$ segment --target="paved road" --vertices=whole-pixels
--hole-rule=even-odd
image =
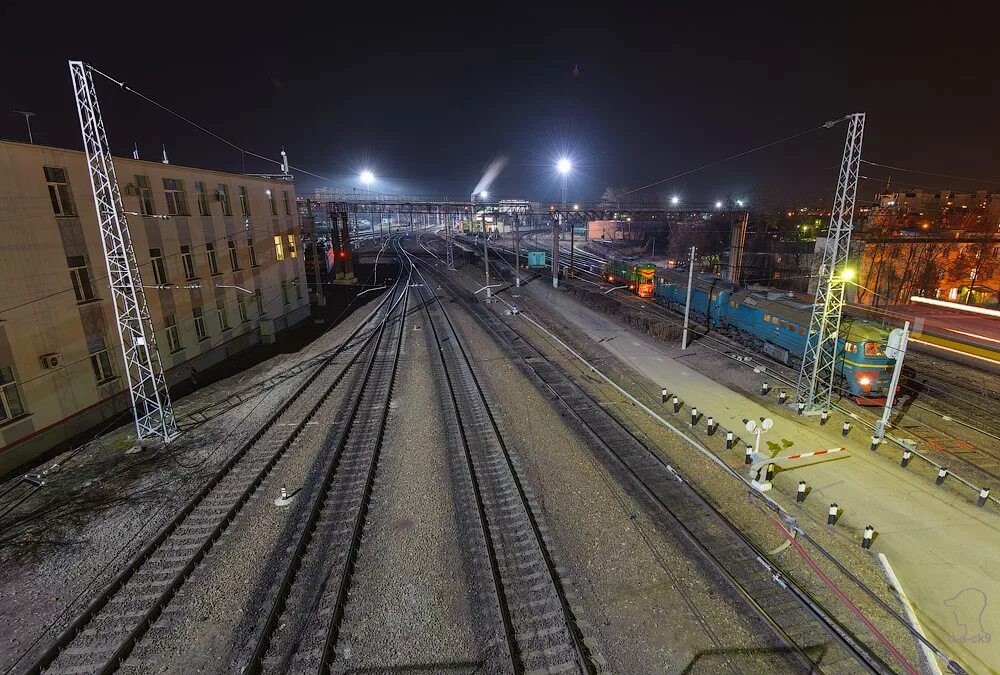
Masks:
[[[930,639],[977,672],[1000,672],[1000,613],[995,608],[1000,602],[1000,516],[995,509],[978,510],[968,496],[937,487],[925,475],[899,468],[897,460],[871,453],[864,435],[854,432],[846,442],[839,434],[839,423],[821,427],[815,418],[796,418],[790,411],[786,416],[712,380],[685,364],[685,352],[634,332],[624,330],[609,317],[590,310],[544,283],[533,283],[521,290],[549,303],[563,318],[622,360],[674,392],[682,392],[686,402],[730,428],[741,428],[743,418],[774,417],[774,427],[765,437],[774,449],[806,451],[845,445],[851,454],[848,458],[780,472],[775,478],[775,497],[787,505],[792,502],[798,480],[805,480],[814,488],[807,501],[813,509],[824,509],[833,501],[845,509],[839,525],[860,532],[869,522],[879,530],[874,550],[883,552],[892,564]]]

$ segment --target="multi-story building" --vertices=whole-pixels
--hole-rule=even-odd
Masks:
[[[129,405],[121,349],[86,159],[82,152],[0,141],[0,463],[1,473],[115,416]],[[115,164],[140,275],[168,385],[173,385],[255,343],[273,341],[277,332],[310,316],[294,187],[291,182],[116,157]]]

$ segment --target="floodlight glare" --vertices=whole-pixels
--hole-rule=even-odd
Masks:
[[[363,183],[367,185],[372,183],[375,179],[373,172],[369,170],[365,170],[360,173],[360,178]]]
[[[672,205],[677,205],[680,201],[678,196],[672,196],[670,201]]]
[[[565,158],[558,159],[557,168],[560,173],[565,174],[569,173],[572,169],[572,164],[569,159]]]

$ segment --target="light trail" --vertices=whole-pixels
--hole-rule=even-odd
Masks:
[[[980,314],[996,318],[1000,318],[1000,311],[974,306],[966,305],[917,296],[913,296],[909,299],[914,302],[938,306],[953,310]]]

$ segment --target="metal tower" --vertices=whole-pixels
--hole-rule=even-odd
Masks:
[[[454,269],[454,260],[452,239],[453,235],[452,231],[454,226],[454,222],[448,222],[449,218],[449,214],[445,214],[444,218],[446,246],[446,268],[450,270]]]
[[[815,300],[796,390],[796,401],[804,404],[804,413],[817,413],[831,409],[839,333],[846,286],[854,274],[847,266],[851,237],[865,119],[865,113],[854,113],[841,118],[849,123],[840,172],[828,230],[828,238],[818,275]],[[833,126],[837,122],[828,122],[826,126]]]
[[[101,235],[102,243],[134,413],[137,439],[160,438],[168,442],[177,435],[177,428],[156,345],[154,333],[146,304],[106,133],[98,103],[90,66],[80,61],[70,61],[69,65]]]

